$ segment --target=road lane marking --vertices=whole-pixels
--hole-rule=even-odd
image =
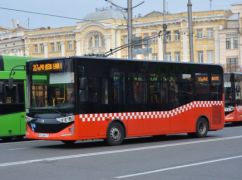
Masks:
[[[11,166],[22,165],[40,162],[58,161],[61,160],[74,159],[78,158],[91,157],[105,155],[121,153],[130,152],[140,151],[156,149],[163,148],[181,146],[186,145],[190,145],[202,143],[216,142],[230,140],[242,139],[242,135],[238,136],[226,137],[220,138],[208,139],[196,141],[183,142],[179,143],[174,143],[162,145],[159,145],[144,147],[133,148],[116,150],[99,152],[90,153],[82,154],[78,154],[63,156],[59,156],[46,158],[36,159],[21,161],[10,162],[0,163],[0,167],[6,167]]]
[[[168,171],[179,169],[190,167],[199,166],[207,164],[210,164],[220,162],[227,161],[235,159],[239,159],[242,158],[242,155],[238,155],[240,156],[235,156],[224,158],[218,159],[207,161],[200,162],[196,163],[187,164],[178,166],[171,167],[159,169],[148,171],[132,174],[120,176],[114,177],[117,179],[122,179],[134,177],[146,175],[152,174],[159,173],[163,172]]]
[[[28,148],[12,148],[7,150],[11,151],[20,150],[26,149]]]

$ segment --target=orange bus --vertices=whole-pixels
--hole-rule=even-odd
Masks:
[[[225,73],[224,76],[224,83],[225,103],[225,122],[231,122],[235,124],[237,123],[241,123],[242,121],[242,78],[242,73],[236,72],[234,73]]]
[[[27,62],[27,92],[29,96],[26,120],[27,122],[27,131],[26,136],[31,139],[58,140],[62,141],[67,144],[71,144],[78,140],[99,139],[105,139],[109,145],[118,145],[122,143],[125,138],[136,137],[164,135],[178,133],[187,133],[199,137],[205,137],[208,131],[220,130],[224,127],[223,79],[223,70],[221,66],[213,65],[151,61],[112,59],[110,58],[78,57],[72,57],[68,58],[59,58],[53,59],[35,60]]]

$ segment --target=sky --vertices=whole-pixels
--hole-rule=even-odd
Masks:
[[[1,9],[1,7],[8,8],[45,13],[76,18],[81,19],[85,17],[89,13],[95,12],[95,8],[101,8],[111,6],[104,0],[0,0],[0,26],[10,28],[12,27],[12,19],[16,20],[23,26],[31,28],[46,27],[48,26],[53,27],[58,27],[72,25],[76,25],[77,20],[71,20],[31,14],[19,12],[10,11]],[[153,11],[163,11],[163,0],[133,0],[133,6],[143,1],[145,3],[134,9],[134,15],[140,14],[143,15],[147,14]],[[187,4],[188,0],[167,0],[167,8],[170,13],[174,13],[187,11]],[[230,9],[231,4],[235,4],[242,3],[242,0],[212,0],[212,10]],[[210,9],[210,0],[191,0],[193,7],[193,11],[205,11]],[[123,7],[127,7],[127,0],[113,0],[113,2]]]

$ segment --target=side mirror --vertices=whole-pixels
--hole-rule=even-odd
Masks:
[[[87,88],[88,82],[86,77],[83,77],[79,79],[80,85],[79,89],[82,90],[87,90]]]

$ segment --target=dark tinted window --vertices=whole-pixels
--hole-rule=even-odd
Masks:
[[[146,78],[143,74],[139,73],[129,73],[127,76],[127,100],[128,104],[143,104],[147,103],[147,82]]]
[[[207,73],[195,73],[195,99],[198,100],[208,100],[209,96],[209,77]]]
[[[211,93],[211,100],[220,100],[221,98],[222,89],[221,87],[222,83],[222,79],[221,75],[217,74],[211,74],[211,91],[210,89]]]
[[[193,79],[192,74],[184,73],[178,75],[178,81],[179,97],[180,103],[181,105],[186,104],[192,101],[194,96],[193,87]]]
[[[237,105],[242,105],[242,91],[241,93],[242,89],[242,76],[238,75],[235,75],[235,101]]]
[[[24,87],[23,82],[14,82],[12,87],[9,87],[9,85],[7,81],[1,81],[0,84],[0,104],[24,104]]]

